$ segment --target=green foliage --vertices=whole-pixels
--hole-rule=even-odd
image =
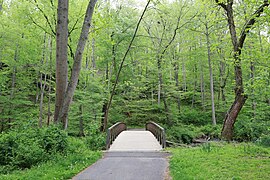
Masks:
[[[85,142],[88,148],[92,150],[101,150],[105,148],[106,141],[106,137],[105,134],[101,133],[99,134],[98,134],[94,136],[88,136],[85,138]]]
[[[251,119],[251,118],[247,116],[242,116],[242,119],[240,116],[235,124],[235,131],[234,136],[236,140],[241,141],[256,141],[262,134],[266,134],[270,133],[267,124],[269,124],[269,122],[258,122]]]
[[[190,144],[192,141],[196,136],[197,135],[195,131],[195,127],[191,125],[176,125],[178,126],[174,126],[166,131],[167,139],[174,142],[179,143],[181,143]]]
[[[270,147],[270,133],[268,134],[264,134],[258,139],[258,143],[263,146],[268,147]]]
[[[266,151],[268,150],[260,146],[255,145],[251,143],[244,143],[243,145],[242,143],[244,153],[249,155],[257,157],[264,156],[265,156],[269,155],[269,151]]]
[[[198,131],[200,133],[202,133],[202,136],[206,136],[211,139],[219,139],[221,134],[221,125],[215,125],[217,126],[209,125],[204,125],[206,126],[201,126]]]
[[[208,152],[211,152],[212,148],[211,147],[211,143],[206,143],[202,144],[202,151],[210,153]]]
[[[49,126],[51,127],[39,129],[35,128],[27,127],[1,134],[0,141],[0,151],[2,155],[0,159],[0,164],[2,167],[1,172],[7,172],[14,169],[22,169],[29,168],[32,166],[47,160],[51,157],[50,156],[56,153],[65,153],[67,149],[68,144],[67,143],[67,136],[65,132],[61,130],[54,126]]]
[[[27,179],[43,180],[52,179],[70,179],[81,171],[95,162],[101,157],[101,152],[94,152],[88,149],[85,144],[85,140],[78,138],[68,138],[68,152],[65,156],[58,154],[53,155],[48,161],[44,163],[40,163],[34,166],[30,169],[21,171],[14,171],[9,174],[3,175],[5,174],[0,174],[0,179],[5,180],[16,179],[20,180]]]
[[[56,126],[49,126],[49,128],[44,128],[43,132],[41,133],[40,138],[41,144],[43,148],[47,153],[51,154],[59,152],[61,153],[65,153],[68,145],[67,138],[68,137],[66,133],[62,130],[61,130]]]
[[[192,124],[197,126],[204,125],[211,123],[211,113],[209,112],[204,112],[199,109],[184,107],[183,111],[178,115],[178,117],[179,121],[185,124]]]
[[[270,179],[269,170],[269,159],[270,151],[269,149],[260,147],[250,143],[248,147],[247,144],[230,144],[212,143],[210,144],[206,144],[201,147],[185,148],[179,148],[169,149],[172,153],[172,157],[170,160],[170,174],[174,180],[183,179],[245,179],[249,180],[258,179]]]

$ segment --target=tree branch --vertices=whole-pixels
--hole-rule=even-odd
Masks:
[[[223,9],[227,11],[228,10],[226,4],[223,3],[218,0],[215,0],[215,1],[217,4],[218,5],[222,7]]]
[[[35,4],[37,8],[42,14],[49,26],[54,35],[56,35],[55,29],[53,28],[51,23],[50,22],[48,17],[45,13],[39,6],[37,2],[37,0],[34,0]]]
[[[30,14],[29,17],[30,19],[33,23],[34,24],[38,27],[42,29],[43,31],[52,36],[55,37],[56,34],[50,32],[45,28],[37,23],[33,18],[33,16],[32,18]]]
[[[80,28],[76,28],[77,25],[80,19],[81,19],[86,15],[84,14],[80,16],[76,21],[72,27],[70,31],[69,29],[69,37],[73,31]]]
[[[240,36],[238,44],[238,48],[239,46],[240,50],[243,46],[247,33],[249,33],[250,30],[253,25],[255,24],[256,20],[257,17],[261,17],[260,16],[263,12],[265,7],[268,7],[269,6],[269,2],[268,0],[264,0],[264,4],[263,4],[252,14],[250,19],[246,21],[245,25],[244,25],[242,30]]]
[[[137,24],[137,25],[132,38],[126,52],[125,53],[120,65],[116,78],[113,88],[111,92],[110,98],[108,104],[107,103],[107,108],[104,119],[104,127],[103,131],[104,130],[106,129],[109,109],[111,105],[112,101],[116,88],[117,85],[119,80],[120,74],[124,64],[126,58],[130,50],[139,28],[139,26],[147,9],[149,5],[151,0],[148,0],[148,1]]]

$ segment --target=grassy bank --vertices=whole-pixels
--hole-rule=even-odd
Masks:
[[[234,179],[253,180],[260,179],[264,180],[266,179],[270,179],[270,149],[254,145],[255,144],[223,144],[215,143],[213,144],[204,144],[203,146],[191,148],[174,148],[170,149],[172,156],[170,162],[170,173],[174,180],[204,179]]]
[[[65,179],[70,179],[84,169],[92,164],[96,161],[101,157],[101,152],[94,152],[90,150],[78,153],[73,153],[66,156],[55,156],[54,159],[33,167],[30,169],[18,171],[13,171],[12,173],[4,175],[0,175],[0,179],[3,180],[34,180]]]

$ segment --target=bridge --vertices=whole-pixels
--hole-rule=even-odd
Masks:
[[[119,122],[114,125],[108,129],[107,134],[106,149],[109,151],[159,151],[166,147],[166,144],[165,131],[162,127],[157,124],[153,122],[146,123],[145,130],[143,129],[135,129],[127,130],[127,127],[125,123]]]
[[[106,147],[106,151],[103,158],[77,175],[72,179],[77,180],[89,179],[94,180],[165,180],[170,179],[168,173],[168,159],[169,153],[160,151],[166,147],[166,143],[165,130],[159,125],[153,122],[146,123],[145,129],[128,129],[125,123],[119,122],[108,128],[107,132]]]

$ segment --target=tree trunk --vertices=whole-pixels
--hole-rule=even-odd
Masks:
[[[96,65],[95,52],[95,39],[93,36],[92,41],[92,52],[91,56],[92,62],[92,69],[95,70],[96,69]]]
[[[184,92],[187,92],[187,88],[186,77],[186,70],[184,58],[182,58],[182,75],[183,77],[182,88]]]
[[[58,123],[60,119],[60,113],[64,100],[68,82],[68,15],[69,1],[67,0],[58,0],[58,12],[56,34],[56,97],[55,104],[54,123]],[[65,120],[62,119],[62,125],[66,124]]]
[[[214,89],[213,74],[212,70],[211,53],[211,49],[210,40],[209,35],[210,37],[208,23],[206,23],[205,26],[206,33],[205,34],[207,43],[208,61],[209,68],[210,82],[211,101],[212,111],[212,123],[215,127],[216,124],[215,109],[214,93]]]
[[[0,3],[0,13],[1,13],[3,8],[3,4],[4,0],[1,0]]]
[[[175,79],[175,83],[177,90],[178,94],[177,92],[177,103],[178,113],[180,113],[181,107],[180,93],[179,80],[179,64],[178,66],[177,62],[174,62]]]
[[[15,94],[16,82],[17,66],[16,64],[18,60],[18,56],[19,46],[17,43],[15,51],[14,58],[15,65],[13,66],[11,82],[10,100],[11,101],[13,100],[15,95],[13,94]],[[11,127],[12,119],[10,116],[12,115],[13,108],[14,110],[13,103],[15,102],[11,102],[10,105],[9,112],[8,125],[8,129],[12,128]]]
[[[256,107],[255,92],[254,86],[255,70],[255,64],[253,60],[251,60],[250,65],[250,78],[251,82],[250,80],[251,85],[250,83],[251,87],[251,96],[252,104],[253,118],[255,118],[256,112]]]
[[[194,108],[195,100],[196,91],[197,85],[197,66],[198,65],[194,64],[194,71],[193,71],[195,76],[194,77],[194,83],[193,81],[194,85],[193,93],[192,100],[192,108]]]
[[[161,70],[162,72],[161,67],[161,61],[159,57],[158,57],[157,61],[158,71],[158,106],[160,106],[161,97],[162,89],[162,74]]]
[[[51,95],[50,97],[51,92],[51,88],[52,84],[51,86],[52,76],[52,38],[50,35],[49,40],[49,72],[50,70],[49,74],[48,89],[48,104],[47,119],[47,126],[49,126],[52,113],[51,112]]]
[[[41,71],[39,72],[40,76],[40,98],[39,111],[40,109],[39,116],[39,122],[38,124],[41,129],[43,123],[42,120],[43,122],[43,105],[44,95],[45,85],[46,87],[47,74],[45,74],[44,85],[43,82],[43,75]],[[40,62],[41,66],[41,69],[44,63],[45,57],[46,41],[46,33],[44,33],[44,40],[43,45],[42,58]]]
[[[78,81],[81,68],[82,58],[86,42],[87,41],[90,28],[91,24],[92,17],[94,10],[95,5],[97,1],[98,0],[90,0],[87,9],[85,16],[84,21],[81,32],[80,39],[79,39],[74,59],[74,61],[71,76],[67,89],[64,95],[64,99],[59,116],[61,120],[63,123],[64,129],[67,129],[68,121],[67,116],[68,118],[68,113],[69,109]]]
[[[45,73],[44,85],[42,81],[43,81],[42,75],[41,73],[40,82],[41,83],[40,86],[41,90],[40,95],[40,101],[39,110],[40,108],[39,117],[39,126],[41,129],[43,122],[43,105],[44,95],[44,91],[46,84],[46,79],[47,81],[46,76],[47,76]]]
[[[81,137],[85,136],[84,131],[83,115],[83,107],[82,103],[79,107],[80,114],[80,118],[79,127],[80,127],[79,136]]]
[[[218,0],[215,0],[226,12],[229,28],[231,39],[233,46],[234,55],[233,56],[234,60],[235,76],[236,87],[235,88],[235,100],[227,114],[225,118],[223,128],[221,133],[223,138],[227,140],[232,140],[233,136],[233,130],[234,124],[238,115],[238,114],[244,105],[247,98],[247,95],[244,94],[244,89],[242,76],[241,59],[240,57],[241,53],[246,37],[247,34],[255,23],[257,18],[263,13],[265,7],[269,6],[269,2],[268,0],[264,0],[263,4],[251,15],[250,19],[247,20],[242,29],[239,39],[237,37],[236,33],[236,29],[234,21],[233,10],[233,0],[228,0],[226,5]]]
[[[236,96],[235,100],[230,109],[226,115],[225,120],[223,125],[222,134],[221,134],[223,138],[225,138],[227,140],[232,140],[233,136],[233,131],[235,122],[238,115],[244,105],[247,98],[245,95],[242,95],[240,94]]]
[[[201,79],[200,77],[201,81],[200,85],[201,93],[201,105],[204,112],[205,110],[205,92],[204,77],[203,66],[201,63],[201,74],[200,75]]]

